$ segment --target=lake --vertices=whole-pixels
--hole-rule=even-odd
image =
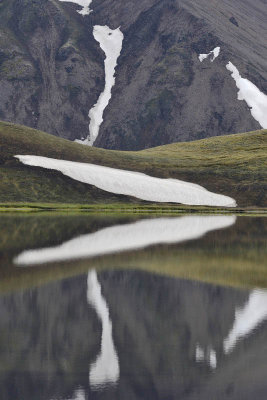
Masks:
[[[138,215],[56,214],[32,214],[0,215],[0,400],[83,400],[87,399],[146,400],[266,399],[267,383],[267,217],[222,215],[142,216]]]

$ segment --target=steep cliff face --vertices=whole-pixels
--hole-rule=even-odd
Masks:
[[[261,0],[227,0],[223,2],[204,0],[146,0],[139,2],[132,0],[93,0],[90,6],[93,12],[86,16],[78,15],[79,5],[57,0],[1,0],[0,5],[0,118],[34,127],[56,135],[74,140],[87,137],[89,121],[88,113],[104,89],[104,54],[92,33],[94,25],[106,25],[113,29],[120,27],[124,37],[122,50],[116,70],[116,83],[112,90],[112,97],[104,113],[104,119],[95,146],[115,149],[135,150],[177,141],[185,141],[230,133],[242,132],[260,128],[259,124],[252,116],[246,102],[237,100],[238,89],[225,65],[230,61],[236,65],[242,75],[252,81],[261,90],[266,92],[266,4]],[[200,53],[208,53],[217,46],[221,48],[220,54],[212,63],[210,56],[201,63],[198,57]]]
[[[237,100],[237,89],[235,83],[226,67],[229,60],[236,64],[241,73],[257,85],[261,90],[265,90],[266,78],[264,38],[267,34],[264,25],[264,4],[260,1],[256,3],[239,1],[239,0],[211,3],[205,0],[197,1],[184,1],[167,0],[155,2],[141,12],[131,21],[122,19],[122,28],[125,38],[122,52],[117,69],[116,83],[111,101],[105,113],[104,119],[96,145],[109,148],[138,149],[178,141],[183,141],[224,134],[249,130],[260,125],[252,116],[246,102]],[[201,63],[198,57],[200,53],[207,53],[218,46],[221,54],[212,62],[209,57]],[[100,11],[96,5],[95,12],[104,12],[103,4]],[[104,1],[106,10],[109,2]]]
[[[103,57],[99,51],[97,44],[89,33],[90,26],[86,26],[83,19],[71,6],[64,8],[61,3],[56,0],[4,0],[0,5],[0,118],[38,128],[53,134],[70,139],[74,139],[88,133],[88,110],[96,101],[104,85],[104,72],[102,68]]]

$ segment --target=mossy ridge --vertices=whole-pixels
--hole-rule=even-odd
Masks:
[[[108,150],[81,145],[27,127],[1,122],[0,127],[0,202],[19,202],[79,203],[83,204],[104,202],[121,203],[125,202],[140,203],[140,201],[123,196],[114,195],[75,181],[57,172],[25,166],[13,157],[17,154],[30,154],[81,162],[86,162],[123,169],[132,170],[163,178],[175,178],[199,184],[214,192],[230,196],[236,199],[239,207],[266,207],[267,167],[267,129],[248,133],[217,137],[191,142],[171,144],[137,152],[128,152]]]

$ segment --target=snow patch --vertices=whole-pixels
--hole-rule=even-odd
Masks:
[[[92,1],[93,0],[60,0],[58,1],[64,2],[68,2],[76,4],[82,7],[82,9],[78,11],[77,12],[83,16],[88,15],[92,12],[89,7]]]
[[[217,47],[213,49],[213,50],[206,54],[199,54],[199,58],[198,56],[200,62],[203,62],[206,58],[210,57],[210,61],[212,62],[219,56],[220,52],[220,47]]]
[[[97,390],[110,384],[114,385],[118,381],[120,373],[119,362],[112,336],[112,323],[109,317],[109,310],[106,301],[101,292],[101,286],[98,280],[97,275],[95,270],[93,270],[88,272],[87,285],[87,300],[89,304],[93,306],[102,324],[101,350],[95,362],[90,365],[89,382],[92,389]]]
[[[105,61],[105,87],[97,102],[89,112],[90,123],[89,126],[89,137],[85,140],[76,140],[76,142],[83,144],[92,146],[98,135],[100,127],[103,121],[103,113],[111,98],[111,90],[115,83],[115,78],[114,76],[118,58],[121,52],[124,35],[119,28],[113,30],[106,26],[100,26],[98,25],[94,27],[93,33],[95,40],[99,42],[101,48],[104,52],[106,56]]]
[[[267,129],[267,96],[263,93],[251,82],[248,79],[242,78],[237,68],[230,62],[225,67],[232,73],[231,75],[235,81],[236,85],[239,90],[237,98],[240,100],[245,100],[250,109],[250,111],[254,119],[259,122],[262,128]]]
[[[148,201],[177,203],[189,205],[205,205],[210,206],[233,207],[237,206],[235,200],[230,197],[210,192],[202,187],[198,185],[174,179],[164,179],[153,177],[137,172],[123,170],[86,163],[82,163],[29,155],[15,155],[23,164],[56,170],[71,178],[81,182],[89,184],[108,192],[130,196]]]
[[[215,230],[227,228],[234,224],[237,219],[233,216],[185,216],[187,217],[161,218],[143,220],[128,224],[114,226],[102,229],[96,232],[79,236],[54,247],[24,251],[14,259],[14,263],[20,265],[32,265],[92,257],[132,250],[140,249],[153,245],[178,243],[199,238],[203,236],[208,232]]]
[[[267,319],[267,290],[256,289],[252,291],[249,297],[248,301],[244,307],[236,310],[235,315],[235,319],[233,327],[228,336],[224,341],[224,350],[226,354],[230,353],[234,348],[237,343],[240,339],[249,335],[259,325],[265,320]]]

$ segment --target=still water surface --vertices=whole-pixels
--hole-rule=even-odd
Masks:
[[[267,399],[267,311],[266,218],[223,216],[193,216],[152,218],[78,215],[74,216],[49,215],[33,216],[10,216],[0,218],[0,400],[74,400],[97,399],[147,400],[198,399]]]

